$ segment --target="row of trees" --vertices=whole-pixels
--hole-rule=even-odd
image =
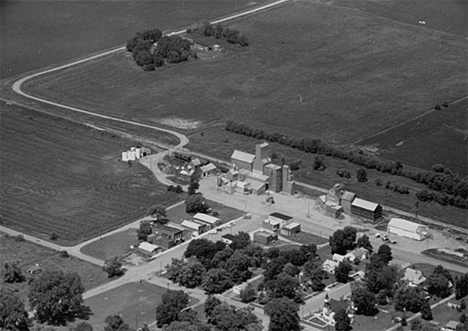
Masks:
[[[195,51],[191,49],[192,43],[188,40],[175,35],[169,36],[163,36],[161,31],[158,29],[153,29],[142,32],[138,32],[133,38],[129,40],[126,46],[127,51],[131,52],[136,64],[143,67],[144,70],[149,71],[153,70],[157,67],[162,66],[165,62],[170,63],[177,63],[185,61],[191,58],[197,58],[197,55]]]
[[[243,35],[237,30],[226,28],[219,24],[213,25],[206,21],[205,21],[193,28],[190,28],[185,31],[188,33],[192,33],[202,35],[208,37],[214,37],[217,39],[222,39],[226,41],[231,44],[238,44],[242,46],[248,46],[249,44],[248,38],[244,35]]]
[[[446,200],[446,204],[453,205],[460,208],[468,209],[468,179],[461,178],[458,174],[454,173],[449,169],[439,164],[433,166],[430,171],[420,171],[404,170],[403,164],[398,161],[391,161],[378,158],[359,149],[336,147],[323,142],[319,139],[303,138],[302,139],[290,137],[280,133],[268,133],[260,129],[255,129],[245,124],[234,121],[227,121],[225,129],[231,132],[288,146],[302,151],[307,153],[320,154],[346,160],[367,169],[374,169],[380,172],[400,176],[411,179],[416,182],[426,185],[428,189],[436,192],[430,192],[437,196],[437,192],[448,198],[441,200],[442,201]],[[438,202],[440,200],[432,199]]]

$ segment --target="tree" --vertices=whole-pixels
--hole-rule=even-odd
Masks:
[[[24,281],[25,279],[18,262],[5,262],[4,265],[3,272],[3,276],[4,282],[9,283],[19,283]]]
[[[334,318],[336,323],[335,326],[335,330],[338,331],[348,331],[352,329],[351,325],[351,321],[347,313],[344,309],[340,309],[335,313]]]
[[[32,307],[36,309],[36,316],[40,322],[48,322],[54,325],[62,324],[69,319],[74,317],[78,314],[83,311],[84,306],[82,305],[83,301],[82,295],[84,290],[80,277],[77,273],[64,273],[63,271],[51,270],[46,270],[37,277],[32,279],[30,283],[29,300]]]
[[[291,331],[297,331],[301,330],[300,319],[298,312],[299,310],[299,305],[293,301],[289,299],[285,298],[277,298],[269,301],[265,306],[264,311],[270,318],[269,331],[282,331],[286,330]]]
[[[178,320],[181,322],[187,322],[193,325],[198,324],[199,320],[198,321],[197,311],[194,310],[190,308],[186,308],[188,309],[183,310],[179,313]]]
[[[125,323],[121,316],[117,315],[111,315],[106,317],[104,331],[129,331],[130,329],[129,324]]]
[[[358,288],[353,289],[352,296],[352,300],[356,308],[356,313],[361,315],[370,316],[375,315],[378,311],[376,307],[377,302],[374,294],[365,287],[361,286],[356,287]]]
[[[122,268],[122,258],[119,256],[115,256],[108,259],[107,258],[103,267],[103,271],[107,272],[109,278],[111,278],[115,276],[119,276],[123,275],[124,271]]]
[[[137,234],[138,240],[141,240],[146,241],[149,234],[150,235],[152,232],[152,228],[150,222],[146,221],[142,221],[141,223],[140,221],[139,229],[137,230]]]
[[[356,242],[357,230],[353,227],[347,226],[342,230],[340,229],[334,232],[332,236],[329,239],[332,254],[338,254],[345,255],[347,252],[347,250],[354,248],[355,240]]]
[[[255,300],[256,298],[256,292],[254,288],[249,284],[244,288],[246,289],[241,290],[240,295],[241,301],[245,303],[249,303]]]
[[[205,291],[205,293],[210,294],[215,294],[222,293],[233,286],[234,284],[230,277],[230,274],[224,269],[214,268],[216,269],[211,269],[203,276],[202,287]]]
[[[260,322],[256,316],[252,312],[252,308],[244,308],[238,309],[235,307],[226,303],[221,303],[214,308],[212,312],[212,323],[216,328],[217,330],[226,331],[238,331],[245,330],[249,325],[256,324]]]
[[[174,321],[178,321],[180,311],[185,308],[186,308],[189,301],[189,296],[182,291],[169,290],[163,294],[161,304],[157,305],[156,312],[157,327],[160,328],[164,325],[170,324]]]
[[[444,298],[450,295],[451,293],[451,288],[449,280],[441,273],[433,273],[428,279],[428,292],[433,295],[436,295],[442,298]]]
[[[433,318],[431,309],[430,305],[428,301],[424,301],[424,302],[421,307],[421,317],[425,320],[432,320]]]
[[[246,247],[251,244],[250,236],[248,233],[241,231],[239,233],[235,235],[233,239],[231,245],[230,243],[230,248],[235,251],[235,250],[242,249]]]
[[[297,278],[284,273],[280,273],[275,279],[265,282],[264,287],[267,293],[270,298],[280,298],[285,297],[289,299],[293,300],[297,303],[303,303],[303,296],[300,284]]]
[[[214,256],[212,260],[212,266],[216,268],[225,268],[226,263],[228,259],[232,256],[234,252],[230,247],[226,247],[226,248],[222,250],[217,252]]]
[[[28,324],[27,326],[28,319],[27,312],[24,305],[23,301],[12,291],[5,288],[0,288],[0,329],[17,331],[28,330]]]
[[[198,180],[194,179],[196,178],[191,178],[190,181],[187,192],[189,196],[192,195],[196,194],[196,190],[200,189],[199,188],[199,185]]]
[[[93,326],[86,322],[81,322],[72,330],[75,331],[93,331]]]
[[[210,208],[206,201],[206,199],[200,194],[195,194],[189,196],[186,201],[186,212],[190,214],[201,213],[206,213],[209,209]]]
[[[154,205],[149,208],[147,214],[149,216],[156,218],[157,220],[166,218],[167,215],[166,210],[163,206],[158,205]]]
[[[304,279],[311,287],[314,291],[322,291],[325,287],[326,286],[322,283],[325,273],[321,267],[321,263],[317,263],[320,261],[315,260],[317,261],[308,261],[308,262],[304,264],[303,270],[304,274]]]
[[[322,171],[326,169],[326,167],[323,162],[323,157],[321,156],[316,156],[314,160],[313,168],[314,170],[318,170]]]
[[[455,297],[457,300],[462,298],[466,296],[468,293],[468,273],[463,274],[460,278],[456,278],[455,283],[455,293],[456,297]]]
[[[221,302],[219,299],[212,295],[209,295],[206,300],[204,304],[204,310],[208,323],[212,323],[213,313],[214,308],[221,304]]]
[[[231,257],[227,260],[226,264],[226,268],[225,268],[229,275],[232,281],[237,284],[241,283],[249,279],[252,275],[249,269],[251,263],[250,258],[241,251],[240,250],[236,250]]]
[[[424,299],[422,294],[418,288],[409,286],[408,285],[404,285],[397,290],[394,296],[394,303],[396,311],[404,311],[402,310],[410,311],[416,313],[420,311],[422,306],[424,302]]]
[[[422,323],[420,319],[418,318],[415,319],[411,321],[410,326],[411,330],[421,330],[422,326]]]
[[[198,331],[198,327],[189,322],[185,321],[179,322],[181,321],[173,321],[171,324],[163,326],[162,330],[165,331]]]
[[[357,246],[360,247],[367,249],[371,254],[373,251],[373,247],[370,242],[369,237],[366,235],[362,235],[357,241]]]
[[[342,261],[344,262],[340,262],[340,263],[335,270],[335,277],[337,281],[343,283],[347,283],[349,278],[349,273],[352,269],[352,266],[346,261]]]
[[[384,244],[380,246],[377,253],[378,255],[385,264],[387,264],[393,259],[391,251],[391,249],[388,245]]]
[[[179,270],[175,281],[179,283],[179,285],[184,286],[188,288],[194,288],[198,286],[202,283],[203,275],[205,274],[206,270],[202,263],[193,258],[190,258],[187,263],[183,266]]]
[[[358,182],[366,182],[367,180],[367,173],[365,169],[364,168],[360,168],[359,170],[358,168],[357,174],[357,178]]]

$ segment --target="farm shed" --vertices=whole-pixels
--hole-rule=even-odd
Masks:
[[[236,237],[232,234],[226,234],[222,236],[222,242],[227,243],[225,244],[230,245],[233,241],[235,238]]]
[[[205,214],[201,213],[197,213],[193,217],[195,221],[200,222],[204,224],[207,224],[210,228],[214,228],[220,225],[221,224],[221,220],[219,218],[215,217]]]
[[[235,150],[231,156],[231,163],[237,167],[239,169],[244,169],[248,171],[252,171],[255,157],[255,155],[248,153],[236,150]]]
[[[271,231],[275,231],[279,230],[280,226],[280,222],[274,219],[272,219],[268,218],[262,222],[262,227]]]
[[[380,220],[382,216],[382,208],[379,204],[368,201],[359,198],[355,198],[351,205],[351,213],[356,216],[357,216],[374,221]]]
[[[218,171],[217,167],[212,163],[209,163],[200,167],[202,177],[205,177],[216,174]]]
[[[344,211],[347,215],[351,215],[351,206],[356,196],[356,194],[352,192],[348,191],[344,191],[342,194],[340,201],[340,203]]]
[[[276,212],[269,214],[269,220],[279,222],[280,226],[282,226],[286,225],[286,223],[293,219],[293,217]]]
[[[151,256],[155,254],[159,251],[160,251],[160,247],[156,245],[151,244],[147,242],[143,242],[138,245],[138,251],[144,254],[145,255]]]
[[[409,238],[418,240],[422,240],[426,238],[429,234],[429,229],[427,226],[412,222],[404,219],[396,218],[392,218],[388,224],[387,229],[388,233],[390,233]]]
[[[283,235],[290,236],[301,231],[301,226],[299,223],[293,222],[284,226],[281,230],[281,234]]]
[[[279,237],[275,234],[264,232],[255,232],[253,235],[253,241],[262,244],[267,245],[274,241],[276,241],[278,238]]]
[[[207,231],[208,226],[205,224],[201,224],[196,222],[185,220],[180,224],[184,227],[192,231],[194,236],[198,236],[203,233]]]

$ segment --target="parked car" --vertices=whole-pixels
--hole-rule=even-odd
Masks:
[[[381,238],[382,236],[382,234],[380,233],[376,233],[375,236],[377,238]]]
[[[394,239],[390,240],[391,244],[395,244],[398,242]]]

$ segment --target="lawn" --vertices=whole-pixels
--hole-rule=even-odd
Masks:
[[[141,283],[137,282],[133,283],[128,283],[93,297],[86,299],[84,304],[90,307],[93,313],[88,322],[93,326],[94,330],[104,330],[104,319],[110,315],[119,315],[129,324],[131,328],[136,328],[141,327],[145,324],[152,324],[155,320],[156,307],[161,303],[162,295],[168,290],[144,281]],[[196,304],[198,300],[190,298],[189,306]]]
[[[130,246],[138,244],[138,240],[136,232],[136,229],[129,229],[109,236],[107,236],[99,239],[81,248],[81,252],[87,255],[94,257],[98,259],[104,260],[114,256],[123,256],[130,250]]]
[[[320,245],[328,242],[328,239],[309,233],[305,232],[301,232],[294,234],[291,236],[287,236],[286,238],[304,245],[309,245],[311,244]]]
[[[18,260],[23,274],[27,275],[26,271],[37,263],[43,269],[61,270],[65,272],[76,272],[80,275],[85,291],[103,284],[109,281],[106,273],[99,267],[71,256],[67,258],[60,257],[57,251],[26,241],[18,241],[13,237],[6,236],[5,234],[0,234],[0,274],[3,274],[3,264],[8,261],[13,262]],[[5,284],[2,276],[0,279],[0,287],[3,287],[16,289],[22,298],[26,298],[28,290],[27,282],[16,284]]]
[[[55,1],[0,1],[2,16],[0,27],[2,33],[2,46],[0,50],[0,63],[2,63],[0,74],[2,78],[62,62],[94,52],[125,44],[137,31],[155,27],[162,29],[177,29],[204,19],[211,19],[234,12],[240,11],[265,2],[261,0],[253,2],[249,0],[223,1],[203,0],[153,1],[140,0],[124,1]]]
[[[446,303],[441,305],[440,305],[432,309],[433,320],[439,323],[439,325],[443,327],[444,326],[450,321],[459,321],[460,316],[464,313],[464,315],[468,313],[467,309],[459,313],[456,309],[448,307]],[[453,300],[449,301],[454,303],[457,302],[459,305],[461,300]],[[465,302],[467,300],[466,296],[465,298]]]
[[[222,223],[225,223],[243,216],[245,212],[236,209],[217,203],[213,201],[207,201],[208,205],[215,211],[220,215],[215,216],[222,220]],[[186,213],[185,208],[185,204],[181,204],[167,211],[167,218],[173,222],[180,223],[184,220],[188,220],[192,219],[193,215]]]
[[[72,245],[137,219],[145,214],[148,207],[156,202],[167,207],[181,198],[175,194],[168,193],[166,187],[155,180],[154,176],[148,169],[136,162],[130,164],[119,161],[122,152],[137,143],[107,132],[93,129],[88,126],[43,114],[15,106],[10,106],[7,110],[0,112],[0,155],[0,193],[2,202],[0,206],[0,224],[47,240],[54,231],[58,236],[57,244]]]
[[[453,263],[464,267],[468,267],[468,262],[466,258],[461,258],[457,256],[445,253],[436,249],[429,249],[422,252],[420,252],[424,255],[430,256],[437,259],[451,263]]]

